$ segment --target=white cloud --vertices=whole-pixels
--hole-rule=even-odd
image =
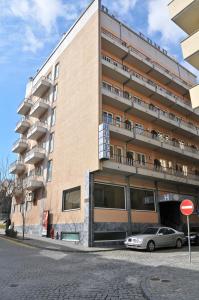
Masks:
[[[24,42],[23,49],[24,51],[29,52],[35,53],[40,49],[43,47],[44,42],[37,38],[33,32],[30,27],[26,27],[24,38]]]
[[[180,40],[185,37],[185,33],[175,24],[171,20],[169,13],[169,11],[167,5],[170,1],[171,0],[148,0],[148,34],[152,34],[159,33],[161,34],[161,43],[166,44],[170,43],[171,44],[179,43]]]
[[[121,17],[129,14],[130,12],[135,6],[138,1],[139,0],[116,0],[112,1],[108,0],[104,0],[103,3],[103,4],[107,6],[108,10],[109,8],[111,12],[116,13],[116,14],[121,16]]]
[[[86,7],[91,0],[82,0],[78,1],[68,0],[6,0],[0,0],[0,20],[8,22],[8,20],[12,23],[16,23],[16,28],[20,28],[21,38],[21,49],[35,53],[44,46],[44,40],[49,42],[58,39],[59,33],[58,21],[61,19],[65,22],[67,28],[67,23],[75,20],[79,14],[82,9]],[[10,37],[16,33],[14,32],[8,32],[7,33]]]

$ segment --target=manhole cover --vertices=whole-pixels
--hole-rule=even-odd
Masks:
[[[151,278],[150,279],[150,280],[155,281],[159,281],[161,279],[157,277],[153,277]]]
[[[164,279],[160,281],[162,282],[169,283],[170,281],[171,280]]]
[[[17,284],[13,284],[9,285],[9,287],[17,287],[19,285]]]

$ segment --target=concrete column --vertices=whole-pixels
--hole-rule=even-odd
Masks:
[[[161,224],[160,211],[159,203],[158,198],[159,194],[158,196],[158,184],[156,180],[155,183],[155,203],[156,209],[158,216],[158,224]]]
[[[126,195],[126,202],[128,213],[128,235],[131,235],[132,233],[132,225],[131,212],[131,208],[130,193],[130,177],[127,177]]]

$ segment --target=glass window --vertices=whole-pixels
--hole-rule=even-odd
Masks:
[[[54,75],[54,79],[57,79],[59,75],[59,64],[58,62],[55,66]]]
[[[51,120],[51,126],[54,126],[55,125],[56,115],[56,108],[54,108],[52,109]]]
[[[110,158],[113,159],[114,157],[114,146],[112,145],[110,145]]]
[[[49,141],[49,152],[51,153],[54,149],[54,132],[50,134]]]
[[[143,234],[157,234],[159,228],[155,227],[148,227],[150,228],[146,228],[142,233]]]
[[[79,186],[75,188],[63,191],[63,210],[77,209],[81,208],[80,207],[81,191]]]
[[[145,155],[140,153],[136,153],[136,159],[139,165],[140,165],[144,166],[146,163],[146,159]]]
[[[144,210],[155,211],[154,196],[154,192],[151,190],[145,190],[141,189],[131,188],[130,191],[131,209],[140,210]]]
[[[57,99],[58,85],[56,84],[53,88],[53,102],[57,100]]]
[[[49,160],[47,164],[47,181],[51,181],[52,177],[52,160]]]
[[[103,113],[103,119],[105,123],[112,124],[113,122],[113,114],[112,113],[104,112]]]
[[[125,209],[125,196],[124,187],[107,185],[101,184],[97,184],[97,182],[94,186],[94,195],[95,207],[111,208],[120,209]]]
[[[115,120],[115,124],[117,127],[121,127],[121,117],[120,116],[116,116]]]

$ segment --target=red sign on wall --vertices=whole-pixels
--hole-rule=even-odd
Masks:
[[[180,206],[181,213],[184,215],[188,216],[192,214],[194,210],[194,205],[192,201],[187,199],[186,199],[184,200],[183,200]]]
[[[48,222],[49,210],[48,212],[47,210],[43,212],[42,228],[42,236],[47,236]]]

